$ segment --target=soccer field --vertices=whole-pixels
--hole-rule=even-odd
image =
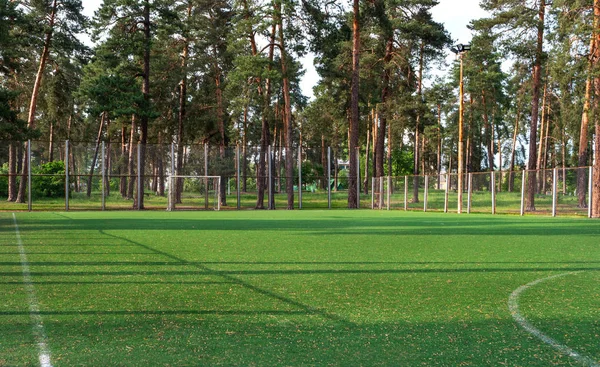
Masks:
[[[0,213],[0,366],[497,366],[600,366],[600,223],[589,219],[445,214],[392,211],[333,211],[143,212]]]

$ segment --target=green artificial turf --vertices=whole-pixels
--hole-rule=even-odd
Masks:
[[[508,307],[508,298],[518,287],[549,276],[574,272],[530,287],[519,298],[520,313],[544,334],[594,360],[600,362],[600,271],[599,223],[589,219],[445,214],[395,211],[314,211],[120,212],[16,213],[16,217],[47,339],[53,366],[141,365],[180,366],[543,366],[581,366],[576,359],[560,353],[523,329],[512,317]],[[0,366],[38,366],[38,352],[12,212],[0,212]]]
[[[69,210],[74,211],[102,211],[102,193],[93,190],[89,198],[85,192],[72,192],[69,197]],[[206,197],[198,192],[183,192],[182,201],[175,206],[180,210],[215,210],[217,206],[216,194],[213,190],[209,195],[207,208],[205,207]],[[521,192],[496,192],[496,214],[519,214],[521,205]],[[557,216],[588,216],[588,208],[579,208],[577,196],[558,193],[557,198]],[[327,190],[317,190],[313,192],[302,191],[302,209],[329,209]],[[492,196],[490,191],[474,190],[471,197],[471,213],[484,214],[492,214]],[[65,198],[41,198],[37,197],[32,199],[32,211],[58,211],[65,210]],[[119,192],[113,191],[104,198],[106,210],[132,210],[135,201],[121,197]],[[427,211],[444,212],[446,191],[430,188],[427,193]],[[160,196],[148,191],[145,195],[144,204],[146,210],[166,210],[168,206],[168,196]],[[552,215],[552,194],[546,195],[536,195],[535,201],[536,211],[525,213],[529,215]],[[421,187],[418,192],[418,200],[414,199],[412,186],[409,186],[406,201],[406,209],[410,211],[425,211],[425,191]],[[396,182],[389,199],[390,209],[404,210],[405,206],[404,186]],[[331,191],[331,209],[344,209],[348,207],[348,191]],[[244,210],[256,208],[257,192],[240,193],[240,209]],[[28,211],[28,204],[10,202],[0,196],[0,211]],[[376,208],[379,207],[379,193],[373,195],[370,189],[368,194],[361,193],[360,208],[371,208],[373,199]],[[221,210],[236,210],[238,202],[235,189],[226,196],[226,205],[221,206]],[[275,209],[287,209],[287,194],[279,192],[274,195]],[[448,212],[457,212],[458,193],[451,190],[448,194]],[[386,187],[384,193],[381,207],[387,210],[388,200]],[[299,192],[294,192],[294,208],[300,208]],[[463,211],[467,212],[468,196],[466,191],[463,196]],[[267,205],[267,196],[263,204]]]

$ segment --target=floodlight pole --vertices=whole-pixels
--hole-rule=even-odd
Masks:
[[[460,72],[459,95],[459,123],[458,152],[458,189],[457,187],[458,195],[458,203],[457,212],[462,214],[463,187],[464,184],[463,179],[464,165],[463,167],[464,157],[463,125],[464,111],[464,93],[463,70],[463,59],[464,51],[459,53],[460,65]]]

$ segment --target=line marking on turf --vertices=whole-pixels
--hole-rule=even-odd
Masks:
[[[513,291],[510,296],[508,302],[508,307],[513,318],[521,327],[534,336],[561,353],[572,358],[587,367],[600,367],[600,364],[592,358],[582,355],[568,346],[559,343],[559,342],[543,333],[526,320],[524,316],[520,313],[519,306],[519,298],[521,294],[530,288],[547,281],[566,276],[581,273],[579,272],[569,272],[539,279],[522,286]]]
[[[13,219],[15,227],[17,241],[19,252],[24,283],[28,298],[29,309],[29,313],[33,326],[33,331],[38,347],[40,367],[52,367],[49,348],[48,347],[48,339],[44,327],[43,321],[40,312],[39,305],[33,284],[26,253],[24,248],[15,214],[13,213]]]

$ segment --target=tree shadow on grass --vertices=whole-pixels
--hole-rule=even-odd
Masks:
[[[313,220],[299,219],[197,219],[162,219],[144,218],[128,219],[124,218],[106,219],[79,219],[66,222],[53,220],[27,219],[20,225],[22,233],[32,233],[48,231],[86,231],[91,230],[108,231],[113,230],[136,231],[222,231],[245,232],[268,231],[292,231],[298,234],[341,235],[367,235],[371,236],[384,235],[425,236],[439,235],[443,236],[478,235],[511,236],[564,236],[568,235],[589,236],[600,236],[600,227],[589,221],[578,221],[550,223],[546,220],[532,221],[507,220],[492,218],[488,220],[472,219],[457,221],[453,218],[443,219],[438,217],[429,219],[421,217],[417,220],[402,218],[378,218],[374,219],[344,218],[337,220],[325,220],[318,217]]]

